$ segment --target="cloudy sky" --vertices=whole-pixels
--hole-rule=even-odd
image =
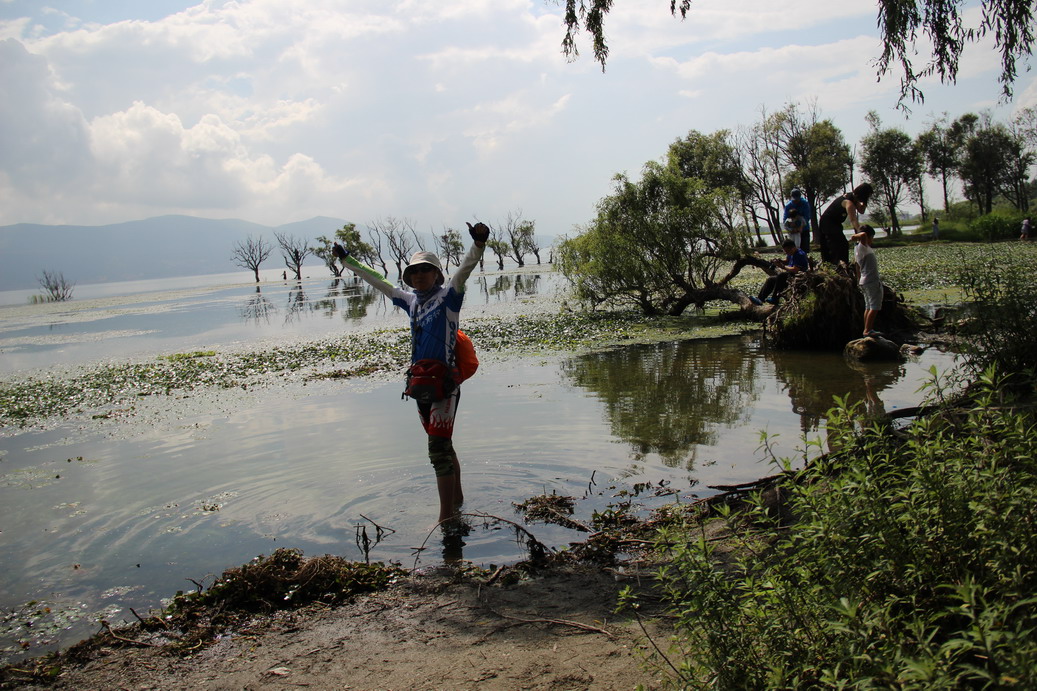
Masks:
[[[875,0],[696,0],[686,23],[671,18],[667,0],[618,0],[607,24],[612,54],[603,74],[584,40],[581,59],[568,63],[559,52],[563,32],[560,7],[549,0],[146,0],[0,0],[0,223],[105,224],[177,212],[208,218],[239,218],[273,226],[325,214],[364,223],[389,216],[412,219],[418,228],[435,230],[478,218],[492,223],[520,210],[545,235],[563,234],[589,220],[617,171],[636,175],[645,161],[661,157],[670,143],[693,129],[706,132],[749,125],[788,102],[816,103],[822,116],[832,118],[852,145],[866,132],[866,111],[877,110],[885,122],[916,134],[937,114],[989,110],[1000,120],[1037,101],[1035,75],[1022,69],[1013,103],[999,104],[998,57],[987,45],[968,49],[956,87],[925,84],[926,100],[908,119],[895,109],[899,87],[896,75],[877,83],[873,63],[879,52]]]

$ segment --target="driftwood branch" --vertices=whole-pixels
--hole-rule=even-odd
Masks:
[[[487,608],[492,613],[502,618],[525,623],[543,623],[567,626],[579,629],[584,631],[602,634],[610,638],[614,638],[613,634],[603,628],[568,620],[549,618],[522,618],[504,614],[496,611],[491,608]]]

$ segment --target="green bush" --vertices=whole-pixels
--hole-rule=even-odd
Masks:
[[[1034,273],[1030,262],[1026,261],[1027,249],[1009,257],[1000,252],[992,252],[967,263],[963,255],[957,280],[963,291],[970,315],[964,329],[969,338],[964,345],[965,360],[974,375],[996,364],[1000,371],[1011,373],[1032,372],[1034,355],[1037,351],[1037,302],[1033,298]]]
[[[842,405],[830,413],[830,443],[841,452],[828,454],[786,484],[793,524],[781,524],[757,496],[747,514],[726,517],[734,532],[731,540],[715,541],[699,525],[666,528],[658,539],[665,565],[658,573],[678,629],[668,656],[675,684],[683,688],[760,689],[819,688],[1037,688],[1037,550],[1032,550],[1037,514],[1037,431],[1032,413],[1012,412],[991,372],[983,378],[983,393],[965,414],[934,416],[917,422],[903,441],[876,425],[860,428],[861,408]]]
[[[976,238],[991,242],[998,240],[1014,239],[1019,237],[1023,216],[1017,213],[1005,212],[995,212],[977,218],[969,222],[968,229]]]

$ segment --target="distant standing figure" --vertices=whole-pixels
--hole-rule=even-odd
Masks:
[[[855,260],[860,270],[859,286],[864,296],[865,304],[863,337],[869,337],[882,335],[874,330],[874,323],[882,305],[883,289],[878,269],[877,258],[872,246],[875,230],[869,225],[860,225],[860,231],[851,237],[858,242],[855,251]]]
[[[801,244],[802,233],[805,226],[805,221],[800,215],[798,209],[794,208],[789,210],[788,216],[784,223],[784,229],[788,238],[794,242],[798,249]]]
[[[792,189],[790,195],[790,200],[785,204],[783,216],[783,222],[788,219],[792,209],[796,209],[800,218],[803,220],[803,228],[801,232],[800,247],[805,252],[809,252],[811,235],[810,233],[811,227],[812,210],[809,201],[803,197],[801,190],[797,187]]]
[[[1022,225],[1020,239],[1023,240],[1029,240],[1031,236],[1031,221],[1030,217],[1027,217],[1023,220]]]
[[[834,264],[841,262],[849,263],[849,245],[843,230],[844,223],[848,218],[856,234],[861,232],[861,226],[858,216],[864,212],[873,190],[870,183],[862,183],[852,191],[837,198],[828,206],[819,219],[818,228],[822,260]]]
[[[932,240],[939,240],[939,221],[937,217],[934,217],[932,224]]]
[[[284,270],[282,276],[283,280],[287,280],[287,274]]]

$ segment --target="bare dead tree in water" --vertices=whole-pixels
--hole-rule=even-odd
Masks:
[[[232,253],[232,259],[236,265],[254,272],[256,283],[260,282],[259,270],[260,266],[271,254],[273,247],[267,240],[262,237],[250,236],[243,241],[236,243]]]
[[[42,299],[45,302],[57,302],[71,300],[73,289],[75,284],[67,281],[62,273],[52,273],[48,271],[43,271],[43,275],[37,279],[46,292]]]
[[[306,257],[312,254],[312,249],[308,246],[306,241],[293,235],[275,231],[275,236],[281,248],[286,266],[293,271],[297,280],[302,280],[301,270]]]

